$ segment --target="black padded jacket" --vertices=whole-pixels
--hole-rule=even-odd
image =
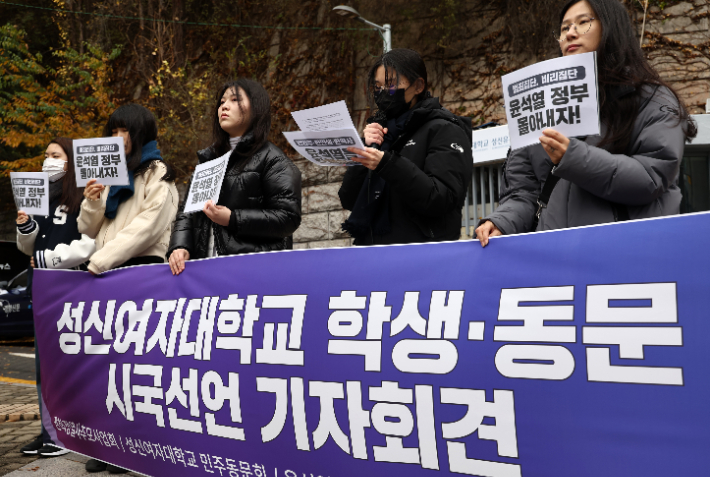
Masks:
[[[174,249],[183,248],[189,252],[191,259],[206,258],[208,254],[209,235],[213,230],[216,255],[230,255],[292,248],[292,235],[301,223],[301,175],[299,170],[279,148],[268,142],[248,159],[244,160],[237,153],[249,147],[252,138],[247,134],[230,156],[218,203],[232,210],[229,226],[223,226],[213,223],[202,211],[189,214],[178,212],[173,228],[168,254],[168,258]],[[199,164],[214,159],[220,156],[211,147],[197,152]]]
[[[453,240],[458,240],[461,233],[462,209],[472,174],[473,165],[471,139],[472,131],[470,120],[456,116],[441,106],[437,98],[428,98],[415,105],[402,133],[382,159],[373,173],[383,178],[391,188],[389,199],[389,216],[391,231],[385,235],[370,234],[365,240],[354,242],[357,245],[418,243]],[[349,166],[338,194],[344,209],[352,210],[364,182],[368,180],[368,169],[363,166]]]

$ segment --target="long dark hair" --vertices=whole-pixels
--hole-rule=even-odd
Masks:
[[[270,96],[260,83],[249,79],[241,78],[223,84],[216,94],[212,117],[213,117],[213,149],[218,155],[222,155],[229,151],[229,134],[223,130],[219,123],[218,111],[221,105],[221,99],[226,91],[233,89],[237,94],[240,111],[244,113],[240,96],[242,90],[249,100],[251,105],[250,125],[247,131],[252,133],[253,141],[247,150],[240,150],[235,153],[244,158],[248,158],[258,151],[267,142],[271,126],[271,111]]]
[[[682,101],[672,87],[662,80],[657,72],[653,69],[644,56],[627,11],[619,0],[586,0],[593,10],[595,17],[601,25],[602,31],[601,41],[597,51],[597,61],[600,101],[600,113],[602,122],[608,127],[598,147],[604,147],[613,153],[624,153],[628,147],[636,118],[641,104],[641,87],[646,85],[667,87],[675,97],[679,105],[678,116],[679,121],[684,122],[684,132],[687,139],[695,137],[697,129]],[[621,87],[630,85],[636,89],[635,93],[619,97],[615,92]],[[584,0],[569,0],[562,9],[560,16],[560,25],[570,7]]]
[[[382,65],[385,69],[385,85],[393,84],[397,85],[401,76],[407,79],[412,86],[417,79],[422,78],[424,83],[424,90],[417,97],[417,102],[432,96],[428,89],[428,79],[426,66],[420,55],[414,50],[401,48],[397,48],[385,53],[379,57],[370,69],[367,76],[367,81],[368,97],[372,99],[375,86],[375,79],[378,68]],[[391,72],[394,72],[394,77],[390,77]]]
[[[114,111],[109,118],[103,133],[105,137],[110,137],[115,129],[122,128],[129,130],[132,148],[131,152],[126,157],[128,170],[133,172],[135,176],[141,175],[156,161],[152,161],[141,164],[142,147],[152,141],[157,140],[158,129],[156,120],[152,112],[140,105],[132,103],[128,103],[121,106]],[[162,180],[170,181],[174,180],[174,173],[172,168],[167,162],[161,161],[166,164],[167,172],[162,178]]]
[[[83,199],[83,188],[78,188],[76,182],[73,155],[72,139],[64,137],[56,137],[49,142],[49,144],[56,144],[62,148],[67,157],[67,169],[66,173],[62,179],[62,192],[58,203],[66,207],[66,212],[72,214],[78,212],[80,206]]]

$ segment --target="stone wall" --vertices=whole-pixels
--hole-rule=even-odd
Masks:
[[[302,224],[293,236],[295,249],[337,247],[347,247],[352,245],[352,239],[341,230],[341,224],[347,219],[349,212],[342,209],[338,196],[338,191],[345,171],[344,167],[320,167],[303,159],[295,161],[302,174]]]

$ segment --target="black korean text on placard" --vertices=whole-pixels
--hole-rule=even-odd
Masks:
[[[193,180],[192,189],[193,193],[191,201],[191,204],[195,204],[212,199],[216,195],[217,189],[220,185],[219,181],[221,172],[225,166],[224,161],[222,163],[198,172]]]
[[[42,200],[46,194],[45,187],[45,179],[23,178],[16,178],[12,180],[12,186],[16,204],[18,209],[31,208],[41,208]]]
[[[349,137],[334,137],[330,138],[308,139],[296,139],[295,142],[297,146],[302,147],[323,147],[346,146],[352,146],[356,144],[353,138]]]
[[[546,73],[541,73],[511,84],[508,87],[508,96],[512,97],[543,86],[572,81],[579,81],[585,79],[586,75],[586,69],[582,66],[575,66],[577,67],[565,68]]]
[[[521,108],[521,101],[517,99],[510,102],[511,117],[517,118],[518,133],[521,136],[547,128],[551,128],[563,124],[576,124],[581,123],[581,115],[580,104],[589,96],[587,83],[572,85],[568,85],[551,88],[551,107],[540,111],[536,110],[545,108],[544,99],[539,108],[535,106],[531,109]],[[534,105],[534,98],[537,93],[528,96]],[[525,109],[533,114],[523,114],[520,109]],[[526,102],[527,97],[522,97],[522,103]]]
[[[76,147],[75,156],[75,162],[80,174],[81,180],[111,178],[118,177],[118,168],[116,167],[120,162],[119,145],[115,143],[109,143],[107,144],[100,144],[81,146]]]
[[[307,147],[306,152],[312,159],[321,163],[326,163],[338,165],[342,165],[344,161],[350,161],[358,155],[351,152],[344,148],[316,149]]]

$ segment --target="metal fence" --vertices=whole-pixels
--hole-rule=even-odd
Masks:
[[[488,164],[480,166],[474,166],[472,181],[465,200],[462,216],[462,227],[464,227],[464,233],[469,237],[473,237],[473,232],[479,220],[497,209],[499,200],[500,186],[502,179],[502,172],[503,162],[500,163]]]
[[[474,237],[473,232],[479,220],[496,210],[499,204],[500,185],[502,180],[503,162],[474,167],[472,181],[467,194],[462,215],[462,225],[465,236]],[[710,210],[710,151],[693,151],[686,153],[681,164],[679,182],[683,198],[681,205],[681,213],[689,213]]]

